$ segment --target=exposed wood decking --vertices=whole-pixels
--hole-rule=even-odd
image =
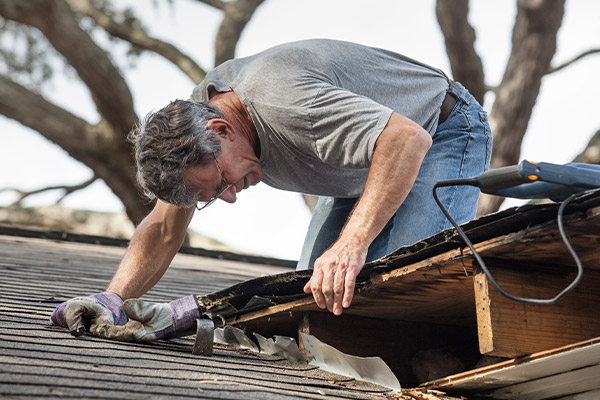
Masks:
[[[229,317],[225,322],[252,331],[269,333],[274,329],[292,335],[294,330],[317,335],[320,339],[345,352],[358,355],[378,355],[384,359],[404,384],[417,384],[406,362],[418,351],[433,348],[460,348],[462,355],[474,365],[473,357],[483,355],[511,358],[547,351],[600,336],[600,220],[599,193],[594,193],[575,204],[564,218],[570,241],[582,260],[584,271],[583,278],[577,287],[554,305],[526,304],[507,299],[498,292],[474,263],[471,253],[449,230],[367,265],[360,275],[352,305],[340,318],[319,310],[309,296],[295,298],[263,309],[240,312]],[[466,225],[466,229],[499,285],[515,296],[543,299],[553,298],[574,279],[576,266],[559,234],[556,222],[557,205],[539,205],[503,212]],[[308,277],[297,274],[294,286],[301,287]],[[588,364],[590,374],[598,373],[599,369]]]

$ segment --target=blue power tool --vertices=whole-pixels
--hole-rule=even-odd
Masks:
[[[477,185],[482,192],[500,196],[524,199],[536,199],[547,198],[558,202],[565,199],[571,195],[600,187],[600,165],[577,163],[571,163],[562,165],[542,162],[538,163],[525,160],[517,165],[499,168],[488,171],[476,178]]]
[[[537,163],[525,160],[516,165],[494,169],[472,178],[437,181],[433,188],[433,196],[441,210],[455,228],[460,236],[471,250],[474,257],[492,285],[503,295],[508,298],[520,302],[538,304],[553,304],[576,287],[580,281],[583,274],[583,267],[579,258],[571,245],[565,232],[562,218],[565,207],[577,194],[600,188],[600,165],[577,163],[571,163],[562,165],[541,162]],[[520,297],[512,295],[503,290],[495,280],[482,259],[467,236],[445,208],[437,195],[437,188],[458,185],[477,186],[482,192],[494,195],[526,199],[537,199],[548,198],[554,201],[562,202],[558,210],[557,219],[560,234],[568,250],[571,254],[577,266],[577,275],[569,285],[554,297],[550,299],[536,299]]]

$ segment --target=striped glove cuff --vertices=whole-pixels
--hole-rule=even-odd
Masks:
[[[195,324],[196,319],[201,317],[201,309],[196,295],[191,295],[178,299],[168,303],[173,321],[172,325],[162,330],[155,332],[156,340],[163,339],[167,339],[176,336],[181,333],[191,329]]]
[[[96,294],[90,295],[89,297],[94,299],[100,304],[109,310],[113,316],[114,324],[117,325],[124,325],[129,321],[122,308],[124,301],[118,294],[111,292],[103,292]]]

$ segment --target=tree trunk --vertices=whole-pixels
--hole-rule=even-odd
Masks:
[[[70,8],[64,0],[3,0],[0,4],[0,14],[15,21],[35,27],[41,31],[56,50],[64,56],[69,64],[74,67],[81,79],[88,86],[100,113],[113,127],[125,137],[137,119],[133,106],[132,96],[127,85],[119,72],[114,66],[105,52],[95,44],[88,34],[80,28]]]
[[[0,113],[33,129],[61,147],[73,157],[93,170],[96,177],[101,178],[124,204],[129,218],[137,225],[151,209],[151,205],[142,201],[135,177],[134,161],[130,145],[126,140],[127,134],[137,122],[132,96],[127,84],[107,53],[94,42],[88,33],[80,27],[76,15],[85,15],[112,36],[129,42],[138,47],[161,55],[187,74],[194,83],[199,83],[205,77],[205,71],[188,56],[170,44],[150,36],[139,26],[118,18],[103,8],[103,4],[88,0],[0,0],[0,16],[39,29],[51,44],[77,72],[79,76],[88,89],[100,115],[100,121],[94,125],[53,104],[36,93],[5,77],[0,75]],[[236,44],[245,26],[263,0],[198,0],[224,11],[224,17],[217,35],[216,44],[217,64],[233,57]]]
[[[518,13],[513,31],[512,49],[504,76],[500,85],[496,91],[496,98],[490,116],[490,122],[494,139],[494,146],[491,164],[491,169],[519,163],[521,144],[538,95],[542,79],[549,69],[551,60],[556,50],[556,38],[564,13],[564,0],[519,0],[518,5]],[[497,211],[504,199],[497,196],[482,195],[479,204],[478,214],[482,215]]]
[[[475,32],[467,20],[469,0],[437,0],[436,9],[436,13],[437,19],[445,39],[446,50],[450,63],[454,80],[461,82],[477,100],[481,104],[483,104],[485,91],[484,74],[482,62],[480,58],[477,54],[474,47],[475,37]]]

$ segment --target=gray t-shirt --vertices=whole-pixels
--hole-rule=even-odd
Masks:
[[[281,189],[324,196],[343,197],[358,197],[363,190],[376,141],[394,111],[413,120],[433,135],[436,129],[441,105],[448,86],[448,79],[443,72],[401,55],[385,50],[334,40],[314,39],[280,45],[249,57],[230,60],[210,71],[202,83],[195,87],[191,97],[191,101],[208,101],[208,87],[212,86],[219,92],[233,90],[247,108],[257,130],[261,148],[260,160],[266,184]]]

